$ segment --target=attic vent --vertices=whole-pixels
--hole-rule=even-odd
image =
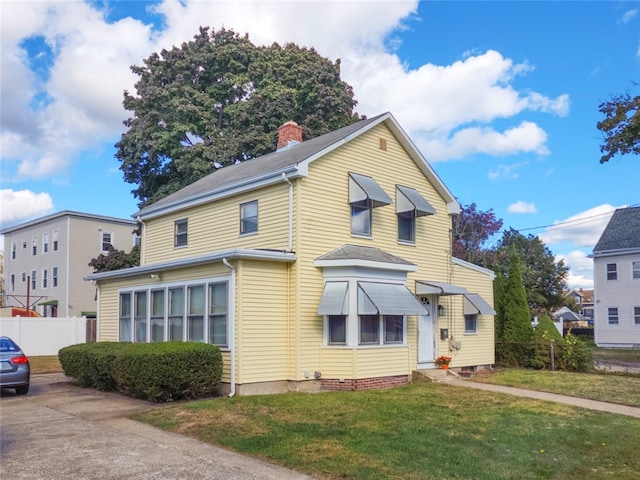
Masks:
[[[379,148],[384,151],[387,151],[387,143],[386,139],[380,138],[379,141]]]

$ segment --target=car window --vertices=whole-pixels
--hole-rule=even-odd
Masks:
[[[0,352],[14,352],[19,350],[19,349],[16,344],[11,341],[7,339],[0,339]]]

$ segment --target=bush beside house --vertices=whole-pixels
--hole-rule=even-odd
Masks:
[[[132,397],[155,402],[165,402],[201,398],[215,395],[222,376],[222,354],[217,346],[194,342],[174,342],[141,344],[110,342],[97,343],[73,345],[59,350],[59,359],[65,374],[74,378],[80,386],[95,388],[106,391],[115,391]]]

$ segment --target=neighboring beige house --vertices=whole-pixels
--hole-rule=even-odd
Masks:
[[[594,268],[595,314],[595,343],[600,347],[620,347],[627,348],[640,346],[640,206],[616,209],[593,251]]]
[[[581,288],[576,290],[571,290],[569,294],[574,300],[576,304],[579,308],[579,312],[581,316],[591,324],[593,323],[595,306],[594,308],[594,289],[585,289]]]
[[[133,232],[136,227],[136,221],[70,211],[62,211],[57,213],[4,229],[0,233],[4,235],[5,257],[3,277],[5,290],[3,302],[4,306],[26,307],[28,302],[30,307],[42,315],[63,317],[78,316],[96,311],[96,287],[82,279],[94,270],[87,264],[106,250],[108,245],[129,252],[135,243],[136,238]]]
[[[136,213],[142,225],[141,266],[87,276],[99,287],[98,340],[147,342],[186,339],[220,345],[224,361],[222,392],[243,395],[274,392],[373,388],[407,384],[416,370],[436,368],[434,361],[440,355],[453,356],[451,368],[471,372],[494,364],[493,272],[451,257],[451,217],[460,211],[459,204],[391,114],[386,113],[304,142],[301,127],[291,121],[280,127],[277,152],[223,168]]]

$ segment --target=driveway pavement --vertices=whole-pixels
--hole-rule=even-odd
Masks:
[[[126,398],[113,394],[75,387],[61,374],[33,375],[30,393],[26,396],[16,396],[12,390],[3,391],[0,400],[0,479],[34,479],[61,480],[65,479],[190,480],[253,480],[258,479],[299,480],[312,478],[293,471],[197,441],[184,436],[167,432],[127,419],[128,415],[154,408],[154,404]]]

